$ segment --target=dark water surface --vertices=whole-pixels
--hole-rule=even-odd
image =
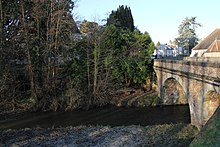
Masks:
[[[71,112],[39,112],[23,114],[23,115],[15,119],[5,120],[0,120],[0,129],[10,129],[8,128],[15,129],[23,128],[40,127],[46,128],[49,127],[59,127],[84,125],[103,125],[118,126],[139,125],[144,126],[149,125],[153,125],[175,123],[190,123],[190,113],[188,105],[183,105],[179,106],[161,106],[151,107],[137,108],[125,107],[107,106],[99,108],[95,108],[87,111],[85,110],[75,110]]]

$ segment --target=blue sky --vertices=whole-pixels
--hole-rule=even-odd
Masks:
[[[119,5],[126,5],[130,7],[133,15],[134,23],[137,28],[143,32],[147,31],[150,35],[153,41],[156,43],[159,41],[162,43],[167,43],[171,40],[178,36],[178,27],[181,23],[186,17],[197,16],[197,22],[201,23],[202,27],[196,29],[197,36],[202,39],[208,35],[216,28],[220,28],[220,0],[79,0],[75,9],[75,13],[83,19],[90,21],[99,21],[99,19],[106,19],[112,10],[116,10]]]

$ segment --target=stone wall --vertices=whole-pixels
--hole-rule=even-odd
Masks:
[[[186,97],[187,97],[190,109],[191,121],[192,124],[197,126],[200,130],[210,117],[207,113],[208,109],[205,102],[207,93],[211,91],[216,93],[220,93],[220,63],[216,62],[211,63],[201,62],[193,62],[181,60],[154,60],[154,68],[157,76],[158,82],[159,95],[163,100],[163,98],[167,99],[167,95],[173,95],[177,94],[177,88],[171,86],[169,90],[174,89],[174,92],[168,92],[163,88],[167,88],[166,80],[171,78],[176,80],[179,84],[182,92],[185,93]]]

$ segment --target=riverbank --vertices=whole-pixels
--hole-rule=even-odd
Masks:
[[[15,112],[1,113],[0,124],[0,146],[72,146],[76,147],[87,146],[116,146],[114,147],[123,146],[184,146],[188,146],[194,138],[198,131],[196,128],[190,125],[190,114],[188,105],[176,106],[172,106],[136,107],[136,104],[140,104],[148,102],[144,95],[132,91],[132,94],[128,93],[118,104],[122,104],[120,107],[112,105],[94,108],[86,111],[84,110],[74,110],[70,112],[27,112],[17,113]],[[136,94],[140,95],[138,98]]]
[[[213,115],[208,121],[205,126],[204,126],[200,132],[193,141],[190,145],[190,147],[219,147],[220,145],[220,108],[219,106]]]
[[[77,147],[86,146],[113,146],[117,147],[122,146],[177,146],[179,147],[182,146],[184,147],[189,145],[194,138],[198,131],[197,129],[189,124],[177,123],[179,124],[168,124],[148,126],[141,126],[137,125],[112,127],[108,126],[83,126],[71,127],[45,128],[38,128],[40,127],[32,128],[0,130],[0,146],[71,146]]]

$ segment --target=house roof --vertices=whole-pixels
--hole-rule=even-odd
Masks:
[[[209,47],[206,52],[220,52],[220,40],[215,40]]]
[[[219,28],[217,29],[216,29],[209,35],[204,39],[197,45],[192,49],[194,50],[198,50],[205,49],[209,48],[209,47],[215,40],[219,40],[220,38],[220,28]]]

